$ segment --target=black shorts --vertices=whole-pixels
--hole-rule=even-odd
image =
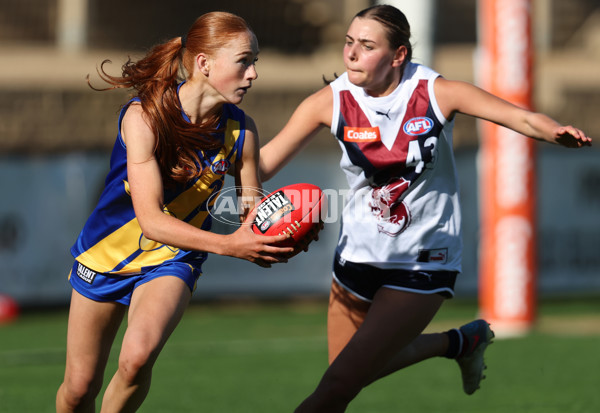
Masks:
[[[342,260],[340,256],[336,254],[333,271],[334,278],[340,285],[359,298],[371,302],[377,290],[382,287],[422,294],[439,294],[446,298],[452,298],[454,294],[454,286],[458,272],[449,271],[435,271],[392,269],[382,269],[367,264],[357,263]]]

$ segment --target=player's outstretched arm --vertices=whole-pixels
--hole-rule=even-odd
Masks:
[[[267,181],[286,165],[299,151],[303,149],[323,126],[330,126],[332,116],[333,94],[331,87],[327,86],[307,98],[300,104],[284,127],[274,138],[260,149],[260,176],[263,181]]]
[[[586,135],[583,131],[573,126],[569,125],[564,126],[560,124],[543,114],[529,112],[527,118],[527,123],[534,131],[531,136],[535,138],[542,139],[551,143],[555,143],[570,148],[578,148],[592,145],[592,139]]]
[[[435,84],[435,92],[438,103],[446,118],[451,118],[456,113],[461,113],[490,121],[514,130],[519,133],[532,138],[552,143],[574,148],[586,146],[591,146],[592,139],[579,129],[572,126],[564,126],[544,114],[528,111],[483,90],[469,83],[438,78]]]

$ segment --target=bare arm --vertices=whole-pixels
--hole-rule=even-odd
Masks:
[[[475,86],[465,82],[447,80],[443,78],[437,78],[434,87],[439,106],[446,117],[450,118],[456,113],[461,113],[487,120],[514,130],[532,138],[569,147],[591,146],[592,140],[581,130],[572,126],[564,126],[544,114],[532,112],[518,107]]]
[[[267,266],[271,263],[283,261],[271,255],[278,253],[285,254],[289,250],[266,245],[285,239],[285,236],[271,237],[258,237],[246,225],[230,235],[222,235],[202,230],[163,212],[163,186],[158,164],[154,156],[155,136],[146,121],[140,105],[134,104],[128,109],[123,121],[123,136],[126,141],[129,186],[136,216],[143,232],[146,237],[160,243],[187,250],[198,250],[241,258]]]
[[[300,150],[304,148],[322,127],[330,127],[332,115],[333,93],[330,87],[326,86],[304,100],[297,108],[288,122],[278,134],[260,150],[260,176],[262,180],[266,181],[272,177],[296,155]]]
[[[235,169],[235,179],[236,191],[238,198],[238,203],[241,207],[240,216],[240,221],[245,221],[248,215],[258,201],[262,198],[262,194],[261,190],[262,186],[259,175],[259,151],[258,134],[257,129],[253,119],[247,116],[246,119],[246,135],[241,159],[237,163]]]

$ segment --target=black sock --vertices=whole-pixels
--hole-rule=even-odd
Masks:
[[[445,332],[449,339],[449,343],[448,348],[444,356],[445,357],[451,359],[455,359],[461,354],[463,346],[463,342],[464,342],[462,333],[457,329],[452,329]]]

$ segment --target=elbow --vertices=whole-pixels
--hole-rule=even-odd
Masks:
[[[138,220],[143,237],[150,241],[161,243],[160,238],[161,240],[160,229],[157,225],[153,225],[147,222],[149,220],[140,220],[138,217]]]
[[[160,238],[160,236],[158,235],[156,230],[152,229],[146,229],[146,230],[142,228],[142,234],[144,238],[150,241],[161,243]]]

